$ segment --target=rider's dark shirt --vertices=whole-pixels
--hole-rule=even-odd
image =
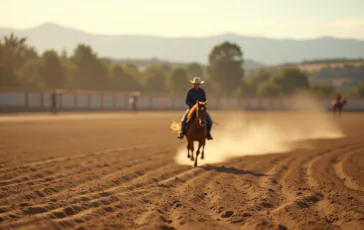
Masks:
[[[202,88],[198,88],[197,91],[195,88],[191,88],[187,93],[186,98],[186,103],[189,107],[190,108],[194,105],[195,105],[197,100],[200,101],[205,102],[206,100],[206,96],[205,92]]]
[[[337,101],[340,101],[341,100],[341,96],[337,96]]]

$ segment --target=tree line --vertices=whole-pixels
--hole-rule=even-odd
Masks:
[[[3,37],[0,41],[0,80],[3,87],[26,89],[55,89],[78,90],[130,92],[136,91],[140,92],[179,95],[184,95],[190,86],[189,80],[196,76],[201,76],[205,81],[204,88],[209,95],[250,96],[258,96],[267,97],[288,95],[299,89],[311,90],[318,95],[325,96],[331,96],[336,92],[330,85],[311,85],[306,74],[297,68],[289,67],[274,73],[269,72],[263,69],[256,72],[251,77],[245,77],[245,72],[243,68],[243,51],[238,45],[228,42],[224,42],[213,47],[208,57],[208,66],[205,67],[198,63],[190,63],[178,66],[173,66],[167,62],[149,65],[142,69],[132,64],[121,64],[109,59],[100,57],[88,44],[80,44],[75,47],[72,54],[68,55],[65,51],[59,54],[53,50],[47,50],[40,54],[36,52],[35,48],[29,45],[26,38],[18,37],[12,33]],[[364,97],[364,92],[358,88],[357,92]]]

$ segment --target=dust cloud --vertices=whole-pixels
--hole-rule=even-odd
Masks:
[[[322,103],[318,101],[307,92],[299,92],[291,98],[291,111],[283,112],[240,113],[234,116],[224,118],[226,122],[222,123],[218,126],[214,125],[213,132],[214,140],[207,141],[205,151],[205,160],[199,160],[199,165],[207,164],[220,163],[232,158],[250,155],[257,155],[273,153],[281,153],[290,151],[296,148],[313,148],[308,144],[301,141],[316,139],[331,139],[345,137],[336,124],[331,114],[326,111]],[[187,157],[186,140],[184,144],[177,150],[177,154],[175,159],[178,164],[185,165],[190,165],[193,163]],[[197,145],[197,141],[195,144],[195,152]]]

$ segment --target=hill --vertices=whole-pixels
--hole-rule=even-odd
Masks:
[[[109,58],[105,58],[105,60],[107,60],[115,64],[124,65],[128,64],[132,64],[142,69],[150,65],[158,64],[167,63],[173,68],[180,67],[190,63],[192,62],[182,61],[176,61],[172,62],[168,60],[162,60],[157,58],[143,59],[117,59],[115,58],[111,60]],[[263,68],[266,66],[262,64],[251,60],[244,60],[244,66],[246,70],[253,70]],[[207,66],[205,65],[201,65],[205,68]]]
[[[299,63],[285,63],[280,65],[272,66],[265,67],[261,68],[266,70],[273,74],[285,68],[296,67],[303,71],[307,73],[309,78],[312,83],[323,84],[328,84],[338,88],[350,90],[356,88],[360,83],[364,82],[364,59],[322,59],[320,60],[316,60],[306,61]],[[259,69],[249,71],[248,77],[253,77],[254,75]]]
[[[263,63],[270,65],[275,65],[286,62],[301,62],[305,60],[335,58],[341,57],[346,58],[357,58],[364,57],[364,40],[345,39],[326,37],[308,40],[283,40],[258,37],[244,36],[233,34],[225,34],[201,38],[193,37],[172,38],[152,36],[132,35],[99,35],[57,25],[53,23],[46,23],[38,27],[24,30],[17,30],[6,28],[0,28],[0,37],[11,32],[19,36],[27,36],[30,44],[35,46],[40,53],[46,49],[54,49],[60,52],[65,48],[70,54],[78,43],[85,43],[91,45],[96,52],[101,56],[117,59],[147,59],[156,58],[173,62],[190,62],[194,61],[202,63],[207,63],[207,57],[212,47],[221,42],[226,41],[234,42],[240,45],[244,52],[244,57],[246,61],[246,68],[262,67]]]
[[[286,63],[278,65],[265,67],[265,69],[276,70],[289,67],[296,67],[300,69],[302,71],[309,73],[315,73],[320,71],[324,69],[342,69],[348,67],[353,68],[360,67],[364,66],[364,60],[360,58],[361,59],[323,59],[317,60],[305,61],[298,63]]]

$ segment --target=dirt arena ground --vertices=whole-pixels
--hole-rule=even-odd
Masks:
[[[317,118],[315,114],[308,114],[274,112],[270,113],[248,112],[244,114],[244,121],[245,137],[239,136],[239,125],[234,123],[235,130],[227,129],[226,117],[229,122],[241,114],[215,111],[212,118],[220,124],[215,126],[213,132],[214,140],[207,143],[204,161],[199,160],[200,166],[194,169],[184,149],[186,141],[177,139],[169,128],[171,121],[180,119],[181,113],[120,113],[98,114],[36,115],[0,116],[0,229],[219,229],[364,229],[364,113],[346,113],[339,119],[333,119],[330,113]],[[220,159],[228,155],[232,158]]]

